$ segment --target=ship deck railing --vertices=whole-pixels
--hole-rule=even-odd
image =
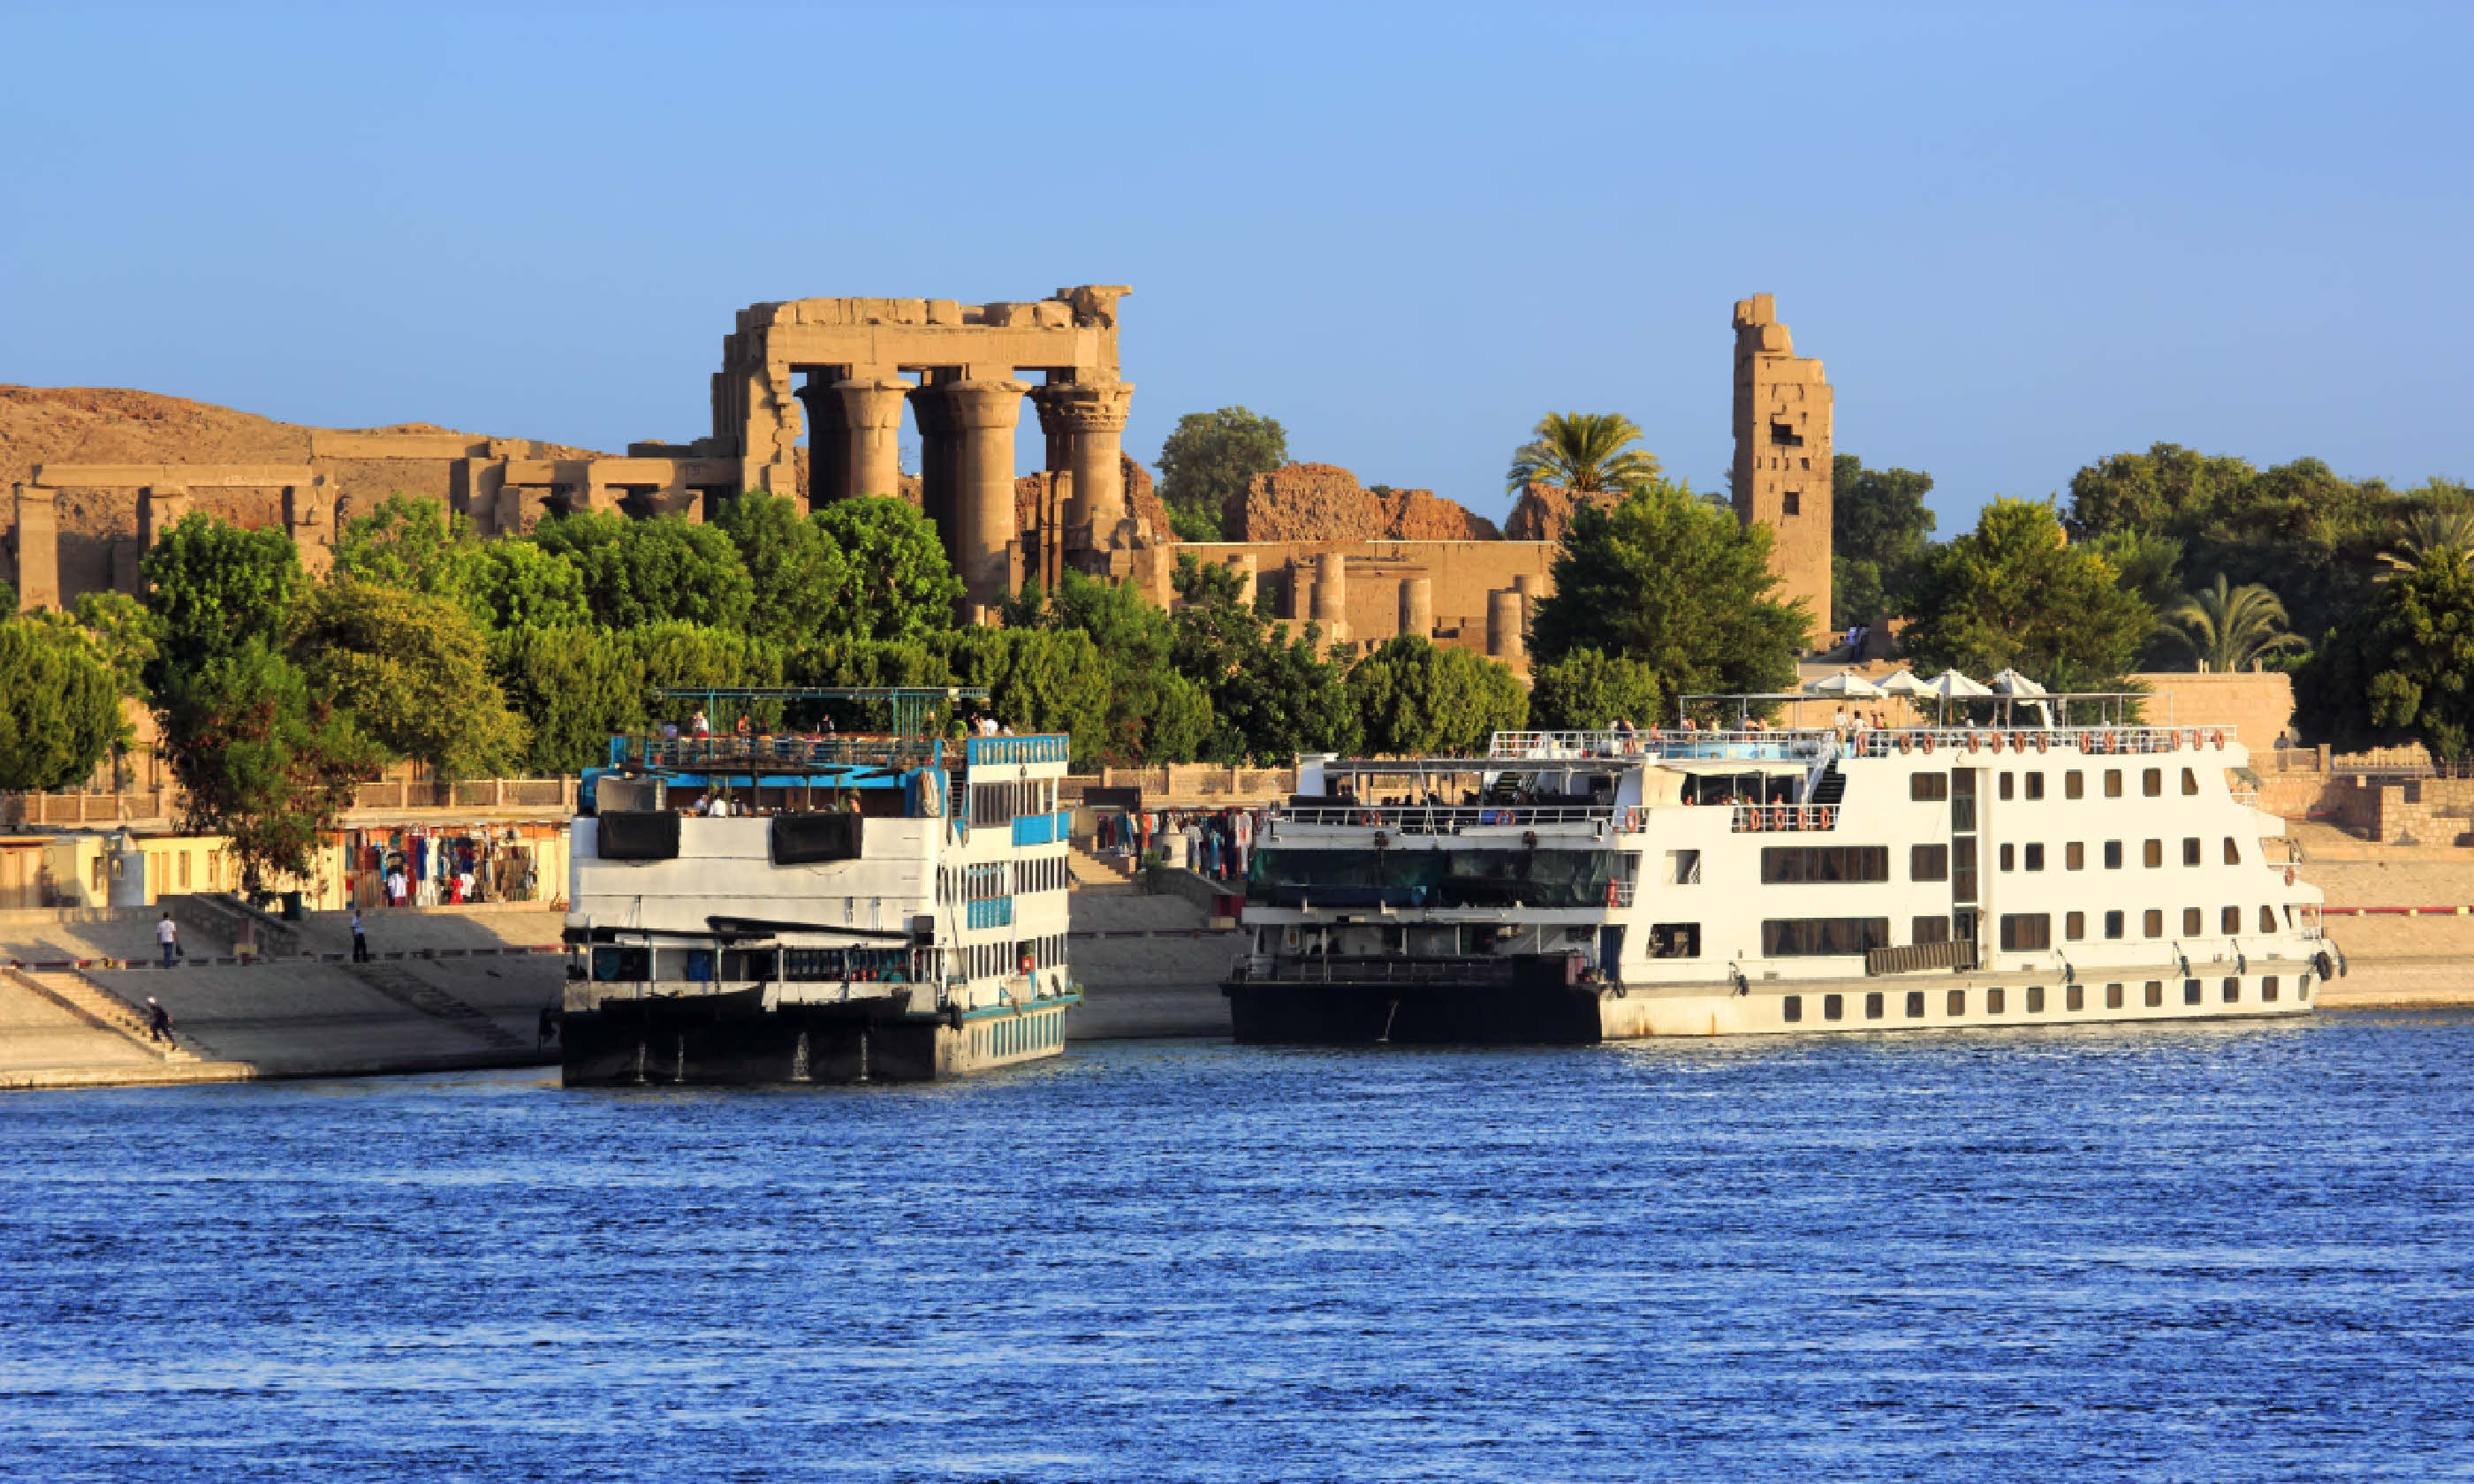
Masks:
[[[1431,957],[1322,955],[1283,958],[1249,954],[1233,965],[1232,975],[1238,981],[1286,983],[1431,983],[1513,982],[1516,967],[1508,959],[1480,956]]]
[[[631,735],[612,738],[610,767],[713,774],[779,774],[869,767],[914,768],[941,765],[946,754],[939,739],[871,734],[782,735],[744,737],[733,735],[680,736]]]
[[[1457,834],[1469,827],[1589,825],[1606,822],[1630,811],[1612,805],[1541,805],[1497,804],[1476,805],[1331,804],[1288,806],[1275,811],[1279,823],[1306,826],[1369,827],[1407,834]]]
[[[2232,729],[2221,727],[2092,726],[2087,727],[1917,726],[1880,729],[1866,727],[1750,730],[1502,731],[1492,734],[1489,762],[1746,760],[1816,762],[1834,756],[1880,757],[1914,754],[2072,751],[2091,754],[2138,754],[2222,750],[2238,741]]]
[[[1840,807],[1834,804],[1734,804],[1731,827],[1734,833],[1821,831],[1835,830]]]

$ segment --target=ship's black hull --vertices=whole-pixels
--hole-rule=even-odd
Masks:
[[[1516,973],[1423,978],[1406,982],[1381,976],[1371,966],[1363,978],[1335,968],[1331,977],[1304,982],[1286,978],[1235,978],[1221,985],[1230,1006],[1234,1041],[1250,1044],[1590,1044],[1604,1040],[1597,987],[1566,983],[1563,959],[1521,962]]]
[[[931,1080],[940,1073],[939,1034],[949,1029],[943,1016],[912,1016],[905,993],[836,1003],[764,1007],[761,990],[703,995],[604,1000],[596,1010],[569,1012],[562,1022],[562,1083],[567,1086],[704,1085],[743,1086]]]

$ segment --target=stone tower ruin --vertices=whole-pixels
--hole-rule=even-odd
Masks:
[[[1734,303],[1734,508],[1743,523],[1763,522],[1773,531],[1772,570],[1780,579],[1779,599],[1803,599],[1811,616],[1807,639],[1831,629],[1831,614],[1832,393],[1818,359],[1795,357],[1788,327],[1776,319],[1774,295],[1762,294]]]

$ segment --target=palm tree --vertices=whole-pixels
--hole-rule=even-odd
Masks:
[[[2182,601],[2167,615],[2163,627],[2211,671],[2229,674],[2244,669],[2255,658],[2307,647],[2300,637],[2284,630],[2289,618],[2280,599],[2265,586],[2248,585],[2233,589],[2220,572],[2213,586]]]
[[[2378,574],[2374,580],[2384,582],[2418,567],[2423,558],[2438,550],[2452,549],[2474,551],[2474,507],[2461,506],[2450,508],[2428,508],[2415,511],[2407,520],[2405,533],[2391,553],[2383,553],[2379,560],[2389,569]]]
[[[1649,452],[1629,447],[1642,437],[1638,426],[1621,414],[1548,414],[1534,427],[1535,438],[1516,451],[1507,477],[1507,490],[1516,492],[1532,481],[1552,484],[1576,491],[1599,491],[1628,489],[1656,479],[1661,470],[1659,460]]]

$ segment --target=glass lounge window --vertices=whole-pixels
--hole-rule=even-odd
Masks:
[[[1939,772],[1918,772],[1910,775],[1910,797],[1913,802],[1942,802],[1947,800],[1949,792],[1949,775]]]
[[[1949,877],[1949,846],[1937,844],[1910,846],[1910,879],[1914,881],[1946,881]]]
[[[1951,922],[1948,916],[1919,916],[1912,919],[1910,943],[1916,945],[1937,944],[1951,942]]]
[[[2049,914],[2003,914],[1999,917],[1999,942],[2001,949],[2012,951],[2029,951],[2050,948],[2050,919]]]

